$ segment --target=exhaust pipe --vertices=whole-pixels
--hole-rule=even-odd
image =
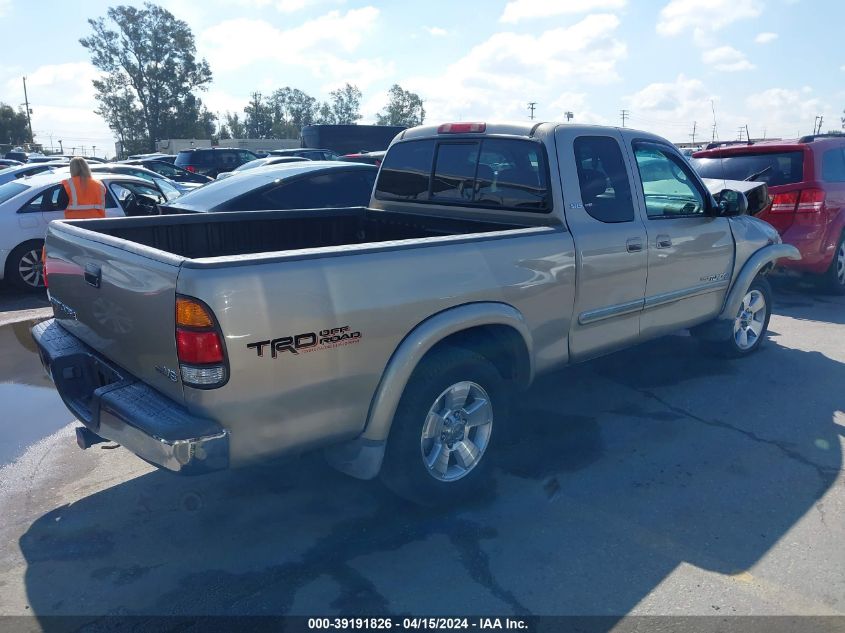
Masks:
[[[86,427],[76,427],[76,439],[78,446],[82,449],[86,449],[96,444],[107,442],[108,440],[98,435],[90,430]]]

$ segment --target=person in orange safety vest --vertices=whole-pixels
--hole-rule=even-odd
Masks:
[[[70,219],[105,218],[105,201],[106,191],[104,185],[97,180],[93,179],[90,169],[84,158],[80,157],[73,157],[69,163],[71,177],[61,182],[68,197],[68,204],[65,211],[65,219]]]

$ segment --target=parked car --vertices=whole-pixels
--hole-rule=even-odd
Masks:
[[[25,164],[28,160],[28,153],[24,151],[20,150],[13,150],[6,153],[4,159],[15,160]]]
[[[4,169],[8,167],[12,167],[19,166],[25,164],[17,160],[7,159],[0,159],[0,169]]]
[[[10,167],[0,171],[0,184],[46,172],[59,168],[67,168],[67,163],[38,163],[34,164],[25,164],[20,166]]]
[[[784,242],[796,246],[802,255],[801,260],[782,262],[782,268],[787,271],[810,275],[836,294],[845,294],[845,135],[817,135],[802,137],[796,140],[748,143],[722,146],[696,153],[693,162],[700,174],[707,178],[755,181],[767,183],[772,204],[757,216],[775,227]]]
[[[29,164],[46,163],[51,162],[55,163],[62,162],[68,163],[71,159],[68,157],[56,155],[43,155],[35,156],[29,155],[27,163]]]
[[[45,287],[41,259],[41,251],[48,224],[53,220],[62,219],[67,205],[67,196],[60,182],[68,175],[58,172],[48,172],[0,185],[0,278],[19,289],[36,291]],[[118,174],[98,174],[94,175],[107,187],[106,212],[108,217],[158,213],[157,205],[166,202],[165,194],[154,185],[144,180]]]
[[[157,185],[160,190],[164,193],[168,201],[176,200],[183,194],[192,190],[196,187],[193,186],[175,182],[151,170],[136,165],[114,164],[104,164],[91,166],[92,173],[103,173],[127,175],[142,179]]]
[[[248,150],[233,148],[218,148],[198,148],[180,151],[176,157],[174,164],[190,172],[205,175],[215,179],[219,173],[231,171],[243,164],[258,158],[254,153]]]
[[[83,424],[76,436],[81,447],[109,439],[163,468],[186,473],[223,469],[322,446],[338,469],[364,479],[379,475],[394,491],[423,503],[458,500],[487,484],[492,460],[504,450],[508,426],[518,430],[520,420],[509,418],[507,402],[541,373],[686,328],[733,357],[750,354],[764,341],[772,304],[766,273],[779,258],[800,256],[767,224],[744,214],[744,195],[726,190],[713,198],[678,150],[659,136],[627,129],[526,122],[518,124],[457,123],[408,129],[390,145],[368,208],[313,209],[51,223],[47,237],[47,268],[55,318],[32,329],[43,361],[69,408]],[[301,171],[374,174],[375,167],[350,163],[311,163],[267,168],[207,185],[183,199],[196,201],[264,179],[263,193],[272,193],[274,179]],[[99,320],[90,307],[99,300],[126,314],[129,323],[120,329]],[[637,167],[643,161],[665,161],[672,183],[648,180]],[[97,407],[84,405],[96,390]],[[228,194],[234,210],[242,201]]]
[[[143,167],[152,171],[175,182],[198,185],[204,184],[213,180],[212,178],[201,174],[191,172],[168,162],[157,159],[137,159],[135,160],[122,161],[122,164],[134,165]]]
[[[340,154],[332,150],[324,149],[298,148],[287,149],[273,150],[269,152],[269,156],[288,157],[299,157],[311,160],[339,160]]]
[[[352,162],[358,162],[367,164],[371,164],[376,166],[380,166],[386,153],[385,151],[375,151],[373,152],[366,152],[347,154],[342,156],[340,160]]]
[[[171,162],[175,159],[175,155],[156,152],[157,153],[150,153],[130,155],[127,160],[161,160],[167,162]]]
[[[261,167],[264,167],[272,165],[310,161],[311,159],[298,156],[269,156],[264,158],[260,158],[249,162],[242,165],[230,172],[225,172],[218,175],[217,180],[221,179],[242,173],[242,172]]]
[[[366,206],[369,202],[377,170],[371,166],[322,161],[302,161],[267,166],[254,169],[230,178],[220,179],[184,196],[163,209],[164,213],[236,211],[251,211],[275,209],[291,209]]]

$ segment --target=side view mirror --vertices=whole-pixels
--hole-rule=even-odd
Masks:
[[[735,190],[725,189],[713,195],[717,203],[717,215],[725,217],[742,215],[747,213],[749,207],[747,198],[744,193]]]

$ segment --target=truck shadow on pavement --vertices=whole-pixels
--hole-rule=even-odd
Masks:
[[[622,616],[640,603],[682,563],[727,575],[739,575],[757,562],[808,512],[824,513],[821,499],[842,468],[839,419],[845,366],[822,355],[768,344],[760,353],[737,362],[704,357],[689,337],[669,337],[544,377],[517,402],[516,429],[502,454],[490,492],[472,503],[441,511],[413,507],[393,496],[376,482],[359,482],[333,472],[316,454],[276,464],[189,479],[156,470],[49,511],[34,522],[18,542],[27,562],[26,589],[33,614],[40,616],[71,614],[103,615],[390,614],[585,614]],[[732,605],[696,601],[697,587],[689,586],[684,599],[695,609],[729,616]],[[812,397],[795,397],[794,376],[814,376]]]

